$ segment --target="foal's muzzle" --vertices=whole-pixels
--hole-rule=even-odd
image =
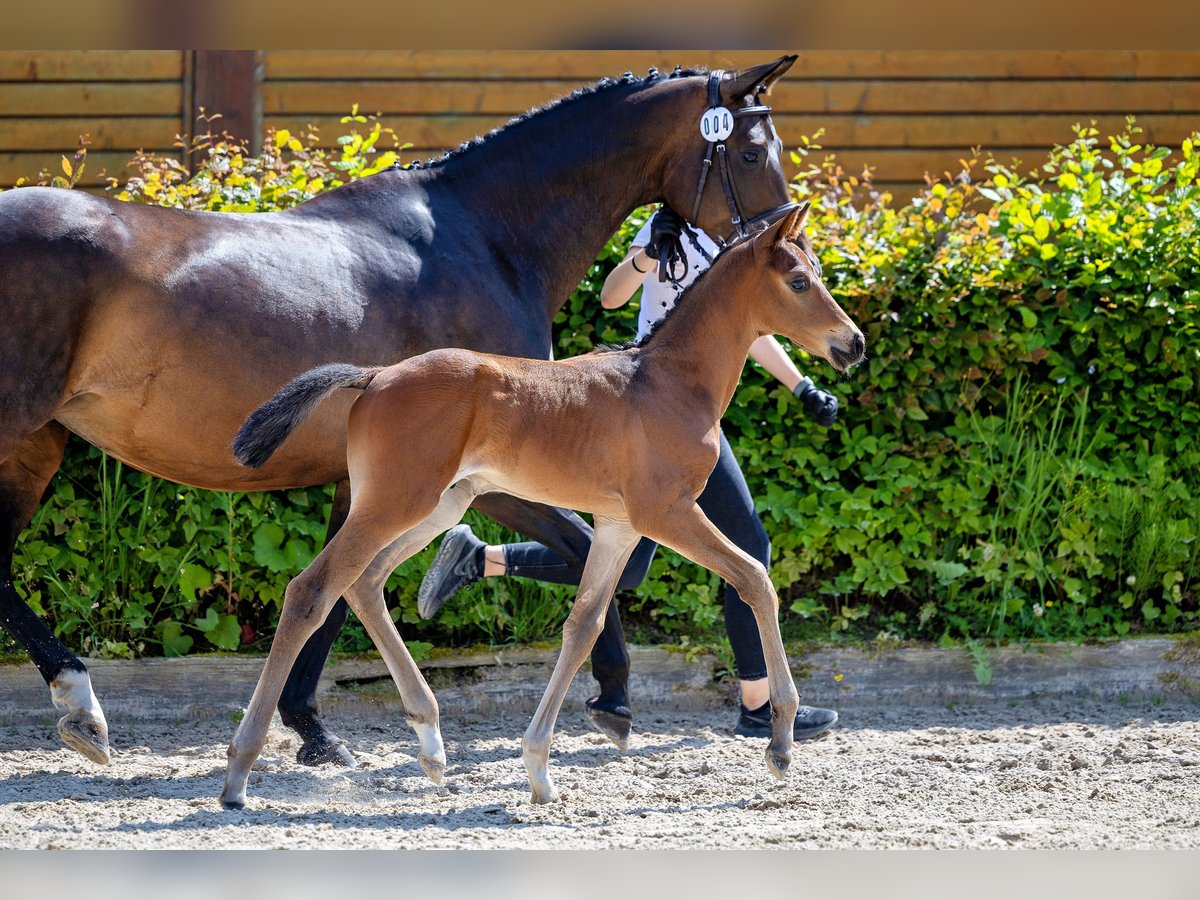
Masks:
[[[861,333],[856,331],[847,349],[831,344],[830,351],[831,359],[835,367],[840,371],[845,371],[861,362],[865,356],[865,341]]]

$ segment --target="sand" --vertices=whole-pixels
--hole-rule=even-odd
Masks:
[[[562,802],[536,807],[530,804],[518,744],[526,719],[514,716],[491,720],[445,719],[442,725],[450,764],[442,787],[427,782],[416,761],[416,742],[404,723],[363,718],[332,721],[359,759],[358,769],[305,768],[294,762],[295,738],[277,723],[250,782],[247,810],[227,813],[216,802],[224,777],[224,749],[234,729],[233,721],[129,721],[114,729],[114,759],[108,768],[92,764],[58,744],[52,725],[0,727],[0,848],[701,848],[705,847],[1200,848],[1200,707],[1181,701],[1138,705],[1054,700],[1030,704],[992,703],[944,708],[848,710],[833,733],[798,746],[789,780],[776,783],[762,762],[766,740],[733,737],[731,709],[678,713],[663,709],[642,714],[628,751],[622,753],[589,728],[579,708],[564,710],[551,760]]]

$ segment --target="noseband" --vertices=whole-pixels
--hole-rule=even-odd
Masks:
[[[709,72],[707,87],[708,108],[701,120],[701,133],[707,144],[691,216],[687,219],[691,224],[697,221],[704,190],[710,173],[715,152],[726,202],[731,215],[732,231],[719,242],[723,244],[735,239],[745,238],[756,229],[769,226],[780,219],[798,205],[792,201],[746,219],[730,166],[725,139],[733,132],[734,120],[750,116],[768,116],[771,112],[771,106],[758,105],[731,110],[720,105],[719,90],[723,69]]]

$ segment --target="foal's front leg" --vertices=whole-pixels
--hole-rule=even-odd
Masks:
[[[523,738],[523,759],[529,776],[533,803],[546,803],[558,798],[548,771],[548,757],[555,723],[569,685],[602,630],[606,613],[620,575],[640,536],[625,522],[597,517],[593,541],[573,608],[564,624],[562,648],[545,693]]]
[[[783,779],[790,764],[795,716],[798,706],[798,696],[784,649],[778,622],[778,598],[766,570],[762,564],[736,546],[709,521],[697,504],[689,501],[687,505],[671,508],[644,519],[640,516],[635,520],[647,536],[717,574],[732,586],[751,608],[755,616],[767,666],[772,719],[772,737],[765,752],[768,768],[778,779]]]

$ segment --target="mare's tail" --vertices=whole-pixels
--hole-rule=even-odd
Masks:
[[[381,369],[359,367],[347,364],[330,364],[312,369],[298,376],[286,385],[273,397],[251,414],[235,436],[232,445],[235,457],[243,465],[254,468],[262,467],[286,439],[330,393],[343,388],[365,389]]]

